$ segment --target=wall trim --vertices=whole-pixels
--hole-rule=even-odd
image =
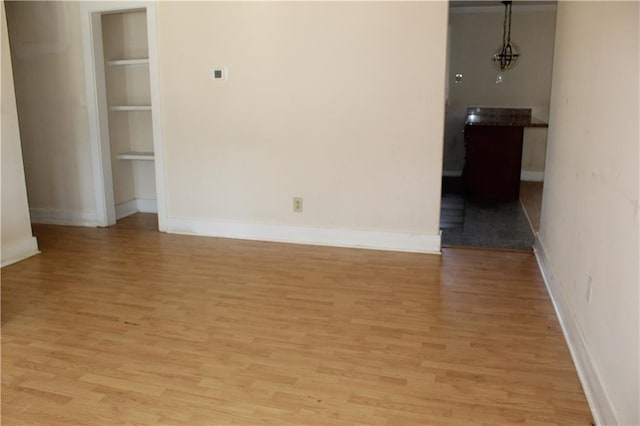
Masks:
[[[82,212],[48,209],[30,208],[31,223],[60,225],[73,226],[79,226],[96,227],[101,225],[96,212]]]
[[[131,215],[139,212],[146,213],[157,213],[157,204],[156,200],[148,199],[133,199],[128,201],[120,203],[115,206],[116,212],[116,219],[118,220]]]
[[[290,243],[342,247],[440,254],[440,234],[428,234],[404,232],[393,232],[327,228],[228,222],[182,218],[174,218],[168,217],[166,230],[170,233],[230,238]]]
[[[29,237],[2,247],[1,263],[0,267],[4,267],[20,261],[40,253],[38,246],[36,237]]]
[[[545,250],[544,245],[538,232],[535,239],[534,252],[548,292],[552,302],[566,342],[569,349],[594,420],[597,425],[619,425],[612,400],[606,390],[589,353],[587,344],[582,332],[564,292]]]
[[[522,170],[521,173],[521,181],[526,181],[543,182],[544,180],[544,171],[536,171]]]
[[[116,220],[118,220],[136,213],[138,212],[137,206],[137,202],[136,198],[128,201],[120,203],[115,206]]]

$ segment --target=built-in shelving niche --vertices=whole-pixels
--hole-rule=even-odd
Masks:
[[[143,10],[102,15],[103,46],[105,67],[107,99],[109,107],[109,130],[114,197],[116,212],[123,211],[119,206],[126,205],[155,205],[156,196],[152,125],[146,14]],[[131,209],[125,209],[130,214]]]

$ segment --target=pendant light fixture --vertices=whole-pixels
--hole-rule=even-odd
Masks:
[[[502,44],[494,53],[492,60],[498,70],[503,71],[513,68],[517,64],[520,57],[519,47],[511,41],[511,17],[512,1],[502,1],[505,7],[505,10],[503,26],[503,37]]]

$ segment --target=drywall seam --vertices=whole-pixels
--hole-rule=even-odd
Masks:
[[[594,420],[597,425],[619,425],[615,412],[615,408],[598,374],[597,369],[590,356],[586,342],[569,304],[564,294],[563,289],[548,257],[538,233],[535,240],[534,252],[549,295],[569,349]]]
[[[34,237],[30,237],[13,243],[7,246],[2,247],[1,262],[1,267],[4,267],[40,253],[38,249],[37,239]]]
[[[391,232],[325,228],[228,222],[181,218],[167,218],[167,232],[171,233],[266,241],[342,247],[440,254],[440,234],[423,234],[404,232]]]

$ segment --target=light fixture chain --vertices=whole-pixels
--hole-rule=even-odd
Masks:
[[[505,12],[503,24],[503,36],[502,43],[503,47],[505,46],[506,42],[507,22],[507,8],[506,6],[507,2],[503,2],[505,3]]]
[[[520,54],[518,46],[511,41],[512,11],[513,2],[506,0],[502,2],[505,7],[503,25],[503,31],[502,44],[494,54],[493,57],[493,61],[495,65],[501,72],[512,68],[517,64]]]
[[[510,43],[511,41],[511,31],[512,11],[512,4],[510,1],[508,4],[509,13],[508,22],[508,29],[507,42]]]

